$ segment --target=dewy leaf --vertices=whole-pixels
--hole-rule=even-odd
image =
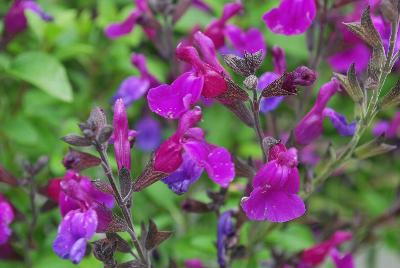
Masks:
[[[347,83],[343,81],[342,85],[353,100],[356,103],[361,103],[364,97],[364,95],[363,90],[362,90],[358,81],[355,69],[355,64],[353,63],[350,67],[347,73],[347,77],[348,85]],[[341,80],[339,76],[339,80],[342,82],[342,78]]]
[[[27,52],[20,55],[13,60],[7,70],[7,72],[17,78],[30,83],[54,97],[67,102],[71,102],[73,98],[72,88],[63,65],[56,59],[50,55],[42,52]]]
[[[355,151],[355,155],[356,155],[358,159],[364,159],[383,154],[387,153],[397,148],[397,146],[384,143],[383,142],[383,136],[380,136],[358,147]]]
[[[147,250],[151,250],[159,245],[164,241],[169,238],[172,234],[172,232],[168,231],[158,231],[158,229],[155,223],[150,218],[149,223],[149,228],[148,233],[146,239],[145,246]]]

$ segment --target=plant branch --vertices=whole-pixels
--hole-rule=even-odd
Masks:
[[[118,189],[113,176],[112,170],[110,166],[106,150],[101,144],[95,142],[94,145],[100,156],[102,162],[102,166],[104,171],[113,190],[115,199],[122,212],[123,216],[125,220],[128,225],[128,232],[130,235],[133,243],[137,251],[142,262],[151,268],[148,256],[145,253],[134,230],[134,227],[132,221],[131,213],[124,202]]]
[[[254,119],[254,128],[257,135],[257,137],[263,157],[264,162],[268,161],[267,160],[267,154],[264,149],[263,147],[263,143],[264,135],[261,126],[259,115],[259,105],[260,101],[257,95],[257,91],[254,87],[254,89],[252,89],[253,95],[253,99],[251,102],[251,106]]]

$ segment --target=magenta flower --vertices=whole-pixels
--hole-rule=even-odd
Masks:
[[[355,267],[352,254],[350,253],[349,253],[342,255],[336,248],[331,251],[331,257],[336,267],[337,268],[353,268]]]
[[[224,46],[225,42],[225,28],[228,21],[230,19],[234,16],[238,14],[242,9],[242,4],[238,3],[229,3],[225,5],[224,4],[223,13],[221,17],[221,18],[215,20],[209,24],[205,30],[204,34],[210,38],[213,42],[216,49],[218,49]]]
[[[223,213],[219,217],[218,221],[217,232],[217,247],[218,263],[220,268],[224,268],[227,267],[226,261],[227,255],[227,250],[230,244],[229,240],[233,238],[235,235],[235,229],[234,224],[232,218],[232,211],[227,211]]]
[[[205,268],[205,267],[202,262],[201,260],[197,259],[189,259],[184,262],[185,268]]]
[[[155,150],[160,145],[162,138],[162,130],[159,122],[151,117],[147,116],[142,119],[138,121],[135,127],[137,134],[135,142],[136,147],[146,152],[151,152]]]
[[[241,205],[248,218],[251,220],[259,221],[286,222],[297,218],[303,215],[306,211],[304,203],[297,194],[299,190],[300,182],[299,172],[297,166],[297,150],[294,148],[287,149],[282,143],[273,147],[270,152],[269,158],[269,162],[264,165],[257,173],[254,178],[252,183],[253,189],[249,197],[242,198]]]
[[[204,133],[201,128],[194,127],[201,119],[202,115],[200,107],[195,107],[194,109],[187,112],[180,117],[177,131],[159,147],[155,154],[154,167],[155,170],[170,174],[178,170],[184,161],[184,154],[186,154],[192,158],[197,164],[199,166],[205,169],[212,180],[223,187],[227,187],[233,179],[235,174],[234,167],[230,154],[225,148],[209,144],[204,140]]]
[[[393,138],[400,137],[400,112],[397,112],[393,119],[390,121],[380,121],[376,123],[372,131],[374,136],[379,136],[384,135],[388,138]]]
[[[146,94],[149,88],[157,86],[161,83],[157,80],[154,76],[150,74],[147,68],[145,56],[141,54],[134,54],[131,58],[132,64],[136,66],[140,73],[140,76],[130,76],[122,81],[116,93],[113,97],[114,101],[120,98],[122,98],[124,102],[125,106],[129,106],[135,101],[139,99]]]
[[[230,41],[233,47],[238,53],[238,54],[243,56],[244,52],[254,53],[261,50],[265,58],[267,50],[265,41],[261,31],[256,28],[251,28],[246,32],[234,25],[227,25],[225,28],[225,33],[227,37]]]
[[[336,231],[330,239],[314,246],[311,248],[304,250],[301,256],[301,263],[314,267],[322,263],[329,254],[337,247],[347,241],[352,239],[352,233],[345,231]]]
[[[128,34],[133,31],[134,28],[144,16],[152,16],[152,13],[148,5],[147,0],[135,0],[136,8],[131,13],[124,21],[116,23],[110,24],[104,31],[106,36],[111,39],[115,39]],[[153,27],[144,25],[143,29],[149,38],[149,39],[153,39],[155,36],[155,30]]]
[[[328,117],[333,125],[339,133],[343,136],[349,136],[353,135],[356,127],[355,122],[348,124],[344,116],[336,112],[332,109],[326,107],[328,102],[333,95],[339,90],[340,86],[339,82],[334,79],[329,82],[323,85],[320,90],[318,94],[316,102],[312,108],[298,124],[295,128],[294,132],[295,138],[297,143],[305,145],[309,144],[316,139],[322,134],[323,128],[323,121],[324,117]]]
[[[317,12],[316,7],[315,0],[281,0],[279,7],[275,8],[268,12],[264,14],[263,19],[269,29],[273,32],[277,34],[292,35],[296,35],[304,33],[311,25],[315,17]]]
[[[69,259],[75,264],[79,263],[82,259],[86,251],[87,241],[90,240],[95,233],[98,223],[97,213],[93,209],[89,209],[85,211],[73,210],[67,213],[63,219],[59,227],[57,236],[53,244],[53,249],[58,256],[64,259]]]
[[[32,0],[14,0],[14,1],[4,18],[4,23],[5,33],[8,38],[11,38],[27,29],[27,24],[28,22],[24,11],[29,10],[37,14],[45,21],[49,21],[53,20],[53,17],[44,12],[40,6],[36,1]]]
[[[60,184],[62,180],[63,179],[55,178],[49,180],[47,185],[45,189],[45,195],[51,200],[57,203],[59,203],[61,188]]]
[[[188,154],[183,154],[183,161],[179,168],[174,172],[169,175],[169,176],[162,180],[173,192],[180,195],[187,192],[189,189],[189,187],[199,179],[204,169],[203,167],[199,166],[197,161]]]
[[[96,188],[88,177],[82,176],[74,171],[68,171],[60,182],[59,202],[61,214],[64,216],[72,210],[94,208],[98,214],[102,215],[97,218],[106,219],[110,216],[102,214],[110,214],[109,212],[102,208],[112,208],[114,204],[114,199],[112,195],[101,191]],[[108,222],[99,222],[98,231],[106,230]]]
[[[130,148],[131,150],[129,139],[129,135],[128,121],[124,103],[122,99],[117,99],[114,105],[114,115],[113,124],[114,130],[113,134],[114,138],[114,147],[115,155],[119,171],[123,167],[129,170],[131,169],[131,153]]]
[[[14,212],[13,208],[11,204],[4,196],[0,194],[0,245],[5,245],[8,241],[11,235],[12,231],[9,226],[14,219]]]
[[[214,98],[219,96],[227,90],[227,85],[222,74],[229,75],[218,61],[213,43],[209,38],[200,32],[197,32],[194,36],[194,40],[202,54],[202,59],[195,48],[191,46],[178,45],[176,52],[178,58],[192,65],[194,69],[181,75],[170,85],[163,85],[150,89],[147,97],[149,106],[151,110],[159,115],[169,119],[176,119],[182,116],[186,112],[200,99],[200,95],[206,98]]]
[[[205,12],[209,13],[213,13],[213,11],[211,7],[205,2],[202,0],[193,0],[191,1],[193,6],[198,9]]]

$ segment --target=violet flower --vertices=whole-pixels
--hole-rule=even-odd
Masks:
[[[44,12],[40,6],[36,1],[32,0],[14,0],[14,1],[9,10],[6,14],[4,18],[4,23],[5,33],[6,37],[11,39],[18,34],[26,30],[28,23],[25,13],[26,10],[30,10],[38,15],[45,21],[52,21],[53,17]]]
[[[5,245],[8,241],[11,235],[12,231],[9,226],[14,219],[14,212],[13,208],[11,204],[4,196],[0,194],[0,245]]]
[[[130,14],[126,19],[121,22],[115,23],[108,25],[104,32],[107,37],[111,39],[115,39],[121,37],[130,33],[143,17],[148,16],[152,16],[152,13],[148,5],[147,0],[135,0],[136,7]],[[154,39],[156,32],[154,28],[150,26],[143,26],[143,30],[144,30],[149,39]]]
[[[117,99],[114,105],[114,115],[113,124],[114,130],[113,134],[114,138],[114,147],[115,155],[119,171],[123,167],[129,170],[131,169],[131,150],[128,134],[129,133],[128,122],[125,106],[122,99]]]
[[[91,239],[95,232],[98,224],[98,220],[96,212],[92,208],[85,211],[73,210],[67,213],[63,219],[59,227],[57,236],[53,244],[53,249],[58,256],[64,259],[69,259],[75,264],[79,263],[84,256],[86,251],[87,241]]]
[[[292,35],[296,35],[304,33],[311,25],[316,16],[317,11],[316,8],[315,0],[281,0],[280,5],[276,8],[275,8],[264,14],[263,19],[269,29],[273,32],[277,34]]]
[[[185,268],[205,268],[205,267],[202,262],[201,260],[197,259],[189,259],[184,262],[184,264]]]
[[[163,85],[150,89],[147,97],[149,106],[151,110],[159,115],[169,119],[176,119],[180,117],[192,107],[202,96],[206,98],[214,98],[219,96],[227,91],[227,85],[222,74],[229,75],[218,61],[214,45],[210,38],[206,37],[202,32],[197,32],[194,36],[194,41],[198,46],[202,54],[202,59],[195,48],[191,46],[178,45],[176,52],[178,58],[192,65],[194,70],[182,74],[170,85]]]
[[[209,13],[213,13],[213,11],[211,7],[205,2],[202,0],[193,0],[191,1],[193,6],[198,9],[205,12]]]
[[[304,203],[297,194],[299,190],[300,182],[300,177],[297,165],[297,150],[294,148],[287,149],[282,143],[271,148],[269,158],[269,162],[264,165],[257,173],[254,178],[252,183],[253,189],[249,197],[242,198],[241,205],[248,218],[251,220],[259,221],[286,222],[297,218],[303,215],[306,211]]]
[[[227,267],[226,259],[227,257],[227,250],[230,244],[230,240],[235,236],[235,229],[234,224],[232,218],[232,211],[227,211],[223,213],[219,217],[218,221],[217,232],[217,247],[218,263],[220,268],[224,268]]]
[[[225,28],[228,21],[230,19],[241,11],[243,7],[242,4],[238,3],[229,3],[225,5],[224,4],[223,12],[221,18],[215,20],[208,25],[204,32],[204,34],[210,38],[213,42],[216,49],[218,49],[224,46],[225,42]]]
[[[286,72],[286,60],[284,50],[281,48],[276,46],[272,48],[272,55],[274,67],[274,72],[267,72],[260,76],[258,84],[258,90],[261,90],[265,88],[270,84],[277,79]],[[262,98],[260,104],[260,111],[265,114],[274,110],[280,105],[284,98],[283,96],[278,97]]]
[[[192,158],[189,154],[183,154],[183,161],[179,168],[174,172],[169,175],[169,176],[162,180],[173,192],[179,195],[187,192],[190,186],[198,180],[203,172],[204,168],[198,165],[197,161]]]
[[[111,209],[115,203],[112,194],[103,192],[97,189],[87,177],[81,176],[76,172],[69,170],[59,184],[61,189],[58,199],[62,216],[64,217],[59,227],[57,236],[53,244],[53,249],[60,258],[69,259],[74,263],[79,263],[85,254],[87,241],[91,239],[95,232],[103,232],[107,230],[108,226],[112,219],[112,214]]]
[[[135,143],[136,147],[143,151],[147,152],[151,152],[155,150],[160,144],[162,140],[162,131],[160,123],[156,120],[149,116],[146,117],[137,122],[135,126],[137,133],[136,139]]]
[[[180,117],[177,131],[159,147],[155,154],[154,167],[155,170],[170,174],[176,171],[181,166],[184,161],[184,155],[186,154],[192,158],[199,166],[205,169],[211,179],[216,183],[223,187],[227,187],[233,179],[235,175],[234,166],[229,152],[224,148],[209,144],[205,140],[203,130],[194,126],[201,120],[202,115],[200,107],[195,107],[194,109],[187,112]],[[193,176],[192,172],[189,176]]]
[[[331,257],[336,267],[337,268],[354,268],[355,266],[352,254],[350,253],[344,254],[342,255],[337,249],[333,249],[331,252]]]
[[[339,133],[343,136],[351,136],[354,134],[356,125],[355,126],[355,122],[348,124],[344,116],[340,114],[329,108],[326,108],[328,102],[333,95],[339,90],[340,86],[339,82],[334,79],[329,82],[323,85],[320,90],[318,94],[317,99],[314,105],[311,109],[303,118],[298,124],[295,128],[294,132],[295,138],[297,143],[304,145],[309,144],[316,139],[322,134],[323,128],[323,121],[324,117],[328,117],[333,125]]]
[[[384,135],[388,138],[393,138],[400,137],[400,112],[397,112],[393,119],[390,121],[380,121],[376,123],[372,131],[374,136],[379,136]]]
[[[309,265],[310,267],[314,267],[322,263],[329,254],[337,247],[347,241],[352,239],[352,233],[345,231],[336,231],[330,239],[314,246],[311,248],[304,250],[301,256],[301,263],[305,265]],[[339,268],[344,268],[343,266]]]
[[[267,50],[266,44],[263,35],[261,31],[256,28],[248,28],[247,32],[234,25],[227,25],[225,28],[225,34],[230,41],[233,47],[238,53],[233,53],[242,56],[245,52],[252,53],[258,52],[260,49],[262,52],[264,57],[265,57]]]
[[[125,106],[129,106],[135,101],[139,99],[146,94],[149,88],[157,86],[161,83],[151,74],[149,72],[147,68],[145,56],[141,54],[134,54],[131,58],[132,64],[136,66],[140,73],[140,76],[130,76],[122,81],[116,93],[113,98],[114,101],[120,98],[122,98],[124,102]]]

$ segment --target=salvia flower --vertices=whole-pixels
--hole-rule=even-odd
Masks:
[[[298,162],[297,157],[297,151],[294,147],[287,150],[283,144],[278,144],[271,148],[269,156],[269,162],[262,166],[253,179],[252,185],[253,189],[249,197],[242,198],[241,205],[248,218],[251,220],[259,221],[286,222],[297,218],[301,216],[305,213],[305,206],[303,201],[297,194],[299,190],[300,182],[299,172],[297,166]]]
[[[269,29],[273,32],[277,34],[292,35],[296,35],[304,33],[311,25],[316,16],[317,11],[316,8],[315,0],[281,0],[279,7],[275,8],[268,12],[264,14],[263,19]]]
[[[131,58],[132,64],[136,66],[140,73],[140,76],[130,76],[123,80],[120,85],[116,93],[113,98],[114,101],[120,98],[122,98],[126,106],[130,106],[133,102],[139,99],[146,94],[149,88],[157,86],[161,83],[149,72],[147,68],[145,56],[141,54],[134,54]]]
[[[201,260],[197,259],[189,259],[184,262],[185,268],[203,268],[205,267],[202,262]]]
[[[238,3],[229,3],[224,6],[223,11],[221,18],[217,19],[210,23],[210,25],[206,28],[204,33],[212,40],[216,49],[218,49],[224,46],[225,42],[225,30],[228,20],[239,13],[242,9],[242,4]]]
[[[199,179],[204,169],[203,167],[199,166],[198,162],[194,159],[188,154],[183,154],[183,161],[179,168],[174,172],[169,175],[169,176],[162,180],[166,184],[167,184],[170,189],[177,194],[182,194],[188,191],[189,187]]]
[[[352,233],[345,231],[336,231],[330,239],[316,245],[311,248],[304,250],[301,256],[301,262],[304,266],[309,265],[309,267],[314,267],[322,263],[325,259],[328,256],[339,246],[345,242],[352,239]],[[341,268],[345,268],[346,266],[341,267],[337,266]]]
[[[160,123],[156,120],[149,116],[147,116],[140,120],[136,123],[135,128],[137,132],[136,139],[135,143],[136,147],[146,152],[151,152],[155,150],[160,144],[162,140],[162,131]]]
[[[231,240],[234,239],[236,233],[234,225],[232,218],[232,211],[227,211],[223,213],[219,217],[218,221],[217,232],[217,247],[218,263],[220,268],[223,268],[227,267],[226,258],[227,260],[227,250],[231,244]]]
[[[111,39],[115,39],[123,36],[128,34],[133,31],[134,27],[140,22],[143,24],[144,18],[152,16],[152,13],[148,5],[147,0],[135,0],[136,7],[124,21],[108,25],[104,32],[107,37]],[[152,40],[155,36],[156,30],[152,27],[150,25],[142,25],[144,30],[147,36]]]
[[[352,254],[351,253],[347,253],[342,255],[337,249],[333,249],[330,254],[333,261],[336,267],[337,268],[354,268],[355,266]]]
[[[74,171],[69,170],[61,181],[56,181],[55,183],[59,182],[60,190],[58,199],[62,216],[64,217],[59,227],[57,236],[53,244],[53,249],[60,258],[69,259],[74,263],[79,263],[85,254],[87,241],[92,238],[95,232],[102,232],[106,231],[108,226],[112,219],[112,214],[111,209],[114,204],[114,199],[111,194],[100,191],[94,186],[89,178],[85,177]]]
[[[32,0],[14,0],[14,1],[4,18],[4,22],[5,34],[7,38],[11,38],[20,33],[26,30],[28,22],[24,11],[28,10],[33,12],[39,15],[42,20],[47,21],[52,21],[53,17],[44,12],[40,6],[36,1]]]
[[[5,245],[8,241],[10,237],[12,232],[9,226],[13,220],[15,215],[14,216],[14,211],[12,206],[10,202],[2,195],[0,193],[0,245]]]
[[[374,135],[375,136],[379,136],[384,135],[388,138],[393,138],[400,137],[400,112],[397,112],[393,120],[389,121],[380,121],[376,123],[372,131]]]
[[[222,74],[229,75],[219,62],[217,58],[215,48],[213,42],[201,32],[194,33],[194,41],[198,46],[202,54],[202,59],[194,46],[186,46],[182,44],[178,45],[176,51],[177,57],[193,66],[193,70],[182,74],[170,85],[163,85],[150,89],[147,97],[149,106],[152,111],[163,117],[171,119],[176,119],[182,116],[185,112],[189,111],[200,98],[202,96],[206,98],[215,98],[225,93],[228,87]]]
[[[129,132],[127,115],[126,111],[125,106],[122,99],[117,99],[114,105],[114,115],[113,124],[114,130],[113,134],[114,140],[114,147],[115,155],[119,171],[123,166],[130,171],[131,165],[131,150],[129,139]]]
[[[322,134],[323,128],[323,121],[324,117],[328,117],[333,125],[339,133],[343,136],[350,136],[354,134],[356,125],[355,126],[355,122],[348,124],[344,116],[336,112],[332,109],[326,107],[328,102],[333,95],[339,90],[340,86],[339,82],[334,79],[329,82],[323,85],[320,90],[317,97],[316,101],[314,105],[311,109],[305,116],[298,124],[295,128],[294,132],[295,138],[297,143],[305,145],[309,144],[316,139]]]
[[[234,177],[235,173],[233,164],[230,153],[224,148],[209,144],[205,140],[203,130],[194,126],[201,120],[202,115],[200,107],[197,107],[187,112],[180,118],[177,131],[159,147],[155,154],[154,165],[154,170],[170,174],[178,170],[184,162],[186,156],[191,158],[199,166],[205,169],[211,179],[216,183],[223,187],[227,187]],[[197,173],[192,170],[185,170],[181,172],[188,172],[181,178],[183,181],[189,179],[189,181],[193,179]],[[177,185],[175,178],[172,184]],[[181,187],[180,189],[185,189]]]
[[[59,227],[58,232],[56,239],[53,244],[53,249],[59,257],[65,259],[69,259],[75,264],[79,263],[82,259],[86,251],[87,241],[91,239],[95,232],[98,224],[98,220],[96,212],[92,209],[89,209],[85,211],[73,210],[67,213],[63,219]]]
[[[245,52],[251,53],[255,53],[261,50],[265,58],[266,52],[266,44],[262,32],[256,28],[250,28],[246,31],[244,31],[238,27],[234,25],[228,24],[225,29],[225,33],[227,37],[230,41],[233,47],[237,52],[237,54],[242,57]]]

